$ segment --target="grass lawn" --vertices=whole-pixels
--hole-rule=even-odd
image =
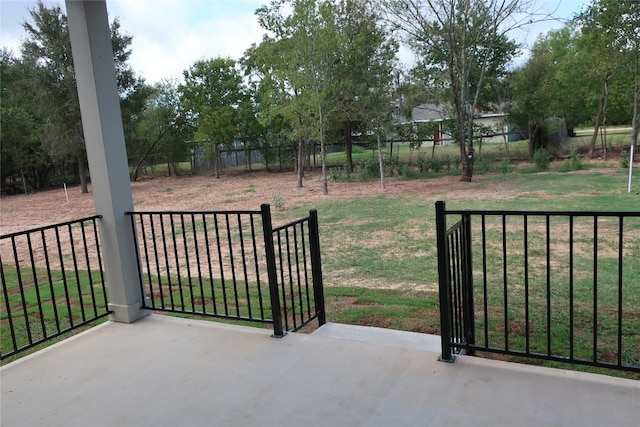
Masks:
[[[328,321],[374,326],[430,333],[439,333],[437,295],[437,267],[435,246],[435,200],[445,198],[449,209],[482,209],[608,211],[637,211],[640,207],[638,177],[632,193],[627,192],[627,170],[621,167],[609,168],[588,164],[582,170],[566,171],[562,162],[553,162],[549,171],[536,173],[529,165],[511,167],[501,173],[499,159],[505,156],[503,145],[497,145],[483,147],[483,155],[490,160],[487,170],[477,169],[482,179],[468,185],[471,196],[439,194],[433,195],[413,194],[389,196],[382,194],[345,200],[324,200],[287,205],[286,209],[273,211],[274,221],[278,223],[305,216],[311,208],[317,208],[319,215],[322,259]],[[640,277],[640,224],[630,224],[625,243],[631,261],[626,267],[628,277]],[[625,350],[631,352],[636,364],[640,363],[640,329],[637,318],[624,333],[630,337],[625,343]],[[594,278],[585,273],[575,285],[587,305],[592,292],[588,282]],[[616,263],[604,256],[598,267],[598,274],[605,279],[609,272],[617,273]],[[630,307],[640,307],[640,280],[624,298]],[[394,147],[394,154],[415,159],[420,155],[430,155],[431,149],[410,153],[407,147]],[[473,190],[489,186],[496,189],[492,197],[473,197]],[[604,304],[603,316],[615,302],[602,288],[599,300]],[[526,155],[526,144],[512,143],[509,150],[512,156]],[[436,147],[436,156],[455,156],[457,147]],[[566,334],[564,317],[553,320],[559,325],[554,332],[562,341]],[[575,261],[586,273],[592,264],[587,253]],[[370,150],[360,150],[354,157],[362,162],[376,153]],[[341,152],[330,155],[333,164],[342,164]],[[567,291],[559,283],[553,292],[561,296]],[[563,245],[562,229],[558,227],[557,245]],[[488,327],[500,332],[500,325],[493,323]],[[424,180],[426,187],[432,181]],[[543,315],[538,321],[547,321]]]

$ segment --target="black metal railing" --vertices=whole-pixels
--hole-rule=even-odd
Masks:
[[[274,336],[283,336],[285,331],[294,331],[315,318],[324,324],[324,307],[317,297],[322,295],[320,256],[313,255],[318,247],[317,216],[313,210],[309,217],[276,229],[272,227],[270,207],[265,204],[259,211],[129,212],[137,241],[141,291],[146,298],[144,309],[273,324]],[[290,229],[294,240],[288,240],[290,252],[274,244],[274,233],[278,244],[282,242],[279,233]],[[303,279],[312,278],[311,289]],[[287,280],[296,278],[298,287]],[[292,274],[277,274],[287,271]]]
[[[436,202],[436,210],[442,339],[442,360],[453,361],[453,353],[481,351],[638,372],[640,368],[640,212],[587,212],[446,210],[444,202]],[[446,227],[449,218],[457,222],[453,226]]]
[[[108,315],[107,296],[98,232],[97,221],[100,215],[80,219],[0,236],[0,275],[2,283],[2,292],[0,296],[1,358],[5,358],[83,326]]]

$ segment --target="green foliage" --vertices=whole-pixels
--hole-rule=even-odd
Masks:
[[[629,167],[629,156],[625,153],[623,152],[620,158],[620,167],[624,169],[628,169]]]
[[[580,170],[584,168],[581,158],[577,150],[573,149],[571,151],[570,158],[566,160],[563,165],[563,170],[566,171]]]
[[[512,167],[510,160],[507,158],[503,158],[501,161],[500,165],[500,169],[501,173],[506,174],[512,171],[513,168]]]
[[[539,171],[546,171],[549,169],[550,161],[550,155],[547,149],[543,148],[539,148],[534,154],[533,160],[536,167]]]
[[[27,70],[25,77],[37,96],[32,110],[38,120],[40,145],[43,151],[49,153],[52,162],[57,166],[63,166],[67,164],[77,164],[82,192],[87,192],[85,146],[67,21],[67,17],[59,6],[48,7],[41,0],[30,12],[31,22],[22,23],[27,34],[21,47],[21,55]],[[122,108],[124,129],[128,138],[135,127],[135,123],[143,108],[148,91],[141,79],[137,78],[128,63],[130,55],[131,36],[121,33],[119,19],[114,19],[111,25],[111,37],[120,101]]]
[[[272,196],[272,201],[271,199],[272,205],[277,210],[282,212],[285,208],[285,201],[284,197],[280,194],[275,192]]]

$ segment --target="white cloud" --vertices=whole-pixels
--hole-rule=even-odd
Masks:
[[[259,43],[264,32],[257,21],[254,11],[269,0],[107,0],[107,7],[111,18],[119,17],[123,31],[133,36],[131,66],[151,84],[165,78],[178,77],[196,61],[221,56],[239,59],[252,42]],[[2,46],[10,48],[17,53],[24,34],[21,23],[30,17],[26,9],[36,6],[36,0],[0,0],[1,36]],[[536,0],[537,7],[551,12],[556,10],[556,17],[567,19],[588,5],[589,0]],[[511,35],[530,48],[540,33],[561,27],[564,21],[550,21],[545,23],[532,26],[528,31]],[[401,59],[411,62],[412,54],[405,49],[401,54]],[[45,0],[46,5],[60,4],[64,10],[64,1]],[[524,62],[528,56],[525,48],[525,53],[517,62]]]
[[[119,16],[123,29],[133,35],[131,66],[151,83],[170,77],[181,77],[183,71],[200,59],[208,59],[220,56],[240,59],[250,44],[261,40],[263,32],[254,13],[263,2],[259,1],[230,1],[226,0],[210,1],[198,1],[116,0],[108,2],[110,16]]]

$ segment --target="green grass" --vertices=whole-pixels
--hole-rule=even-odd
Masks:
[[[627,193],[627,171],[622,169],[605,169],[589,166],[585,170],[565,172],[561,163],[552,163],[550,172],[534,173],[515,166],[512,172],[479,176],[469,187],[469,198],[460,192],[449,194],[437,189],[438,181],[425,181],[425,194],[381,195],[340,200],[325,199],[313,204],[287,202],[286,208],[272,212],[276,224],[307,215],[310,208],[318,208],[327,313],[328,321],[359,324],[433,333],[439,332],[437,300],[437,263],[435,247],[434,201],[445,198],[449,209],[482,209],[608,211],[637,211],[640,204],[638,192]],[[546,251],[544,234],[530,235],[528,252],[529,268],[530,315],[531,351],[547,352],[547,320],[551,323],[552,351],[567,351],[569,347],[568,304],[569,293],[568,282],[573,280],[576,313],[573,343],[576,357],[590,357],[593,317],[597,315],[599,357],[608,358],[607,351],[616,345],[610,338],[617,335],[617,258],[613,254],[620,242],[605,239],[599,248],[597,273],[599,286],[597,313],[594,309],[593,288],[592,225],[587,218],[574,238],[576,254],[572,276],[566,259],[567,227],[559,220],[551,224],[551,287],[547,290]],[[498,345],[503,344],[506,329],[511,349],[525,346],[522,333],[524,310],[524,255],[522,234],[516,229],[508,232],[508,290],[509,310],[505,314],[502,308],[504,276],[501,266],[501,232],[497,224],[488,229],[491,262],[488,266],[490,312],[488,316],[489,339]],[[628,221],[625,225],[625,249],[623,275],[626,281],[623,295],[625,318],[623,325],[625,363],[640,364],[640,282],[640,222]],[[173,293],[174,300],[187,301],[187,308],[198,307],[199,298],[212,303],[213,294],[198,294],[199,290],[190,288],[186,294]],[[474,197],[473,192],[486,186],[494,186],[496,197]],[[599,225],[601,236],[616,229],[617,225],[603,220]],[[228,290],[232,298],[246,299],[247,295],[241,282],[237,290]],[[549,290],[553,298],[549,319],[544,301]],[[254,187],[245,184],[242,192],[253,193]],[[452,147],[437,147],[439,155]],[[531,229],[543,227],[540,223],[531,222]],[[482,276],[475,276],[475,284],[482,283]],[[491,149],[486,146],[485,156],[489,156]],[[484,326],[481,318],[476,325],[480,328]],[[405,147],[396,150],[403,156]],[[361,156],[370,156],[372,152],[366,151]],[[496,149],[496,159],[502,154]],[[204,227],[195,223],[196,230]]]
[[[3,355],[12,351],[14,347],[13,338],[8,329],[9,321],[7,306],[11,312],[15,336],[15,345],[18,349],[27,346],[31,342],[36,343],[61,332],[72,329],[78,325],[106,313],[105,295],[102,289],[100,272],[92,272],[90,277],[88,271],[79,271],[77,275],[71,273],[64,276],[61,271],[38,269],[33,270],[25,268],[19,270],[3,264],[3,278],[7,286],[7,299],[3,294],[0,302],[3,309],[0,313],[0,324],[3,330],[0,336],[0,350]],[[102,322],[99,320],[91,323],[92,325]]]

